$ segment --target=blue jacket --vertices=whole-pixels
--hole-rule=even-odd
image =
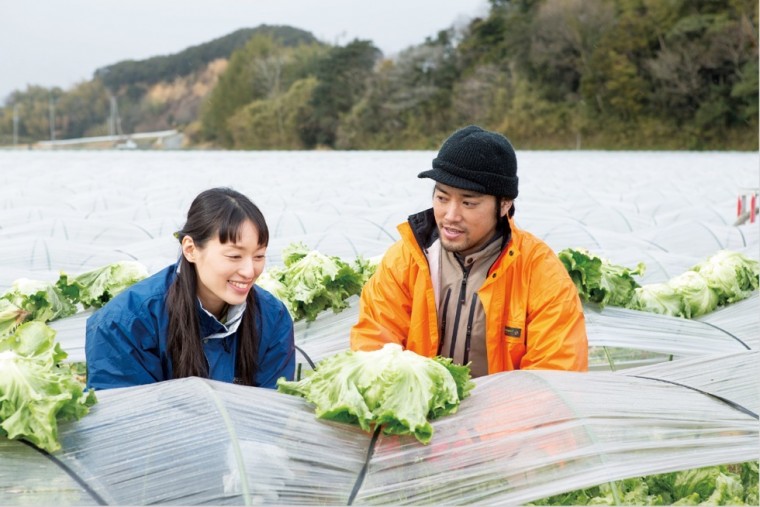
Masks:
[[[168,315],[165,300],[166,292],[176,276],[176,265],[172,265],[127,289],[87,319],[85,351],[87,364],[87,384],[89,388],[104,389],[148,384],[173,378],[171,360],[167,352]],[[283,377],[292,381],[295,368],[295,354],[293,322],[284,304],[262,288],[254,286],[257,307],[256,320],[260,341],[254,385],[260,387],[275,388],[277,379]],[[203,339],[203,347],[209,366],[209,378],[226,382],[233,382],[238,338],[236,332],[226,337]],[[202,338],[225,330],[219,322],[197,305]]]

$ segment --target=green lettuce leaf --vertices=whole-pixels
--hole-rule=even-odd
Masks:
[[[719,300],[717,292],[709,286],[704,278],[698,273],[694,271],[687,271],[671,279],[666,283],[681,297],[683,304],[683,313],[686,318],[695,318],[711,312],[717,308]]]
[[[328,256],[314,250],[309,250],[303,243],[298,242],[290,245],[283,250],[284,267],[269,268],[260,276],[256,283],[273,294],[285,303],[293,319],[312,321],[323,311],[330,309],[337,313],[348,307],[347,298],[360,293],[365,282],[374,271],[375,264],[360,257],[350,264],[335,256]]]
[[[295,309],[291,307],[289,296],[288,288],[283,282],[285,275],[285,268],[281,267],[267,267],[263,273],[258,277],[255,283],[272,294],[286,305],[292,317],[295,313]]]
[[[752,461],[734,465],[721,465],[619,480],[584,489],[569,492],[532,502],[526,505],[757,505],[758,461]]]
[[[684,305],[683,300],[678,292],[666,283],[657,283],[653,284],[647,284],[641,287],[634,289],[634,294],[627,307],[631,309],[671,316],[686,317],[686,312]]]
[[[722,250],[685,272],[665,282],[640,286],[632,276],[644,274],[645,265],[640,262],[634,270],[617,265],[582,248],[574,249],[568,248],[557,253],[577,288],[582,301],[595,303],[602,307],[609,305],[672,316],[695,318],[710,312],[721,306],[744,299],[760,287],[760,263],[738,252]]]
[[[677,473],[673,485],[673,493],[675,498],[680,499],[695,494],[699,495],[699,501],[709,505],[738,505],[743,503],[741,499],[744,492],[740,477],[727,471],[724,467],[707,467],[699,469],[693,469]]]
[[[29,314],[27,311],[14,304],[6,299],[0,299],[0,337],[5,336],[15,331],[18,326],[25,321]]]
[[[283,262],[286,267],[288,267],[297,262],[307,255],[310,250],[303,242],[294,242],[289,245],[283,249],[282,254]]]
[[[743,502],[742,498],[744,494],[744,489],[742,485],[741,479],[738,475],[724,472],[719,475],[715,480],[715,488],[710,496],[703,500],[706,505],[739,505]]]
[[[638,282],[632,276],[636,275],[643,275],[646,266],[640,262],[634,270],[613,263],[609,260],[593,254],[587,250],[582,248],[574,249],[568,248],[559,252],[559,256],[575,285],[582,300],[599,304],[602,308],[607,305],[624,307],[628,305],[633,295],[635,289],[639,287]]]
[[[362,256],[358,256],[354,261],[353,266],[354,271],[359,274],[359,282],[362,287],[375,272],[381,258],[381,257],[366,258]]]
[[[583,249],[576,249],[568,248],[559,252],[558,256],[568,272],[575,285],[582,300],[587,301],[591,300],[592,296],[591,291],[601,286],[601,269],[602,259]]]
[[[633,275],[643,275],[645,271],[645,265],[639,262],[635,270],[614,264],[603,258],[602,269],[602,275],[601,286],[599,290],[601,293],[601,305],[608,304],[614,306],[624,307],[630,301],[633,296],[634,290],[640,286],[633,277]]]
[[[22,324],[13,334],[0,338],[0,422],[0,433],[12,439],[22,438],[49,452],[53,452],[60,448],[58,440],[58,421],[75,420],[84,416],[96,401],[94,391],[84,392],[84,385],[76,379],[69,367],[59,364],[67,355],[54,340],[55,331],[41,322],[32,321]]]
[[[388,344],[378,351],[346,351],[323,360],[317,365],[317,369],[300,381],[278,380],[278,391],[302,397],[315,405],[315,414],[319,418],[360,425],[367,432],[375,426],[382,425],[385,434],[413,435],[422,443],[429,444],[434,430],[428,420],[456,412],[461,400],[468,395],[472,385],[470,381],[469,367],[452,365],[450,360],[430,359],[402,349],[398,344]]]
[[[80,303],[86,308],[90,307],[97,308],[101,307],[111,299],[133,284],[147,277],[148,273],[144,265],[135,261],[119,261],[93,270],[82,273],[72,279],[65,273],[61,273],[57,284],[58,289],[71,300]]]
[[[744,299],[760,286],[760,263],[740,253],[726,250],[721,250],[702,262],[691,268],[704,278],[708,286],[717,292],[720,306]]]
[[[747,505],[760,505],[759,483],[760,481],[760,462],[756,461],[751,462],[745,462],[741,464],[740,477],[745,490],[745,495],[744,500]]]
[[[57,286],[49,282],[21,278],[14,281],[11,289],[1,297],[27,313],[26,320],[32,320],[46,322],[75,314],[77,310],[76,306],[63,295]]]

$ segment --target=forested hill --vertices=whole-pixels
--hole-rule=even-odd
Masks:
[[[109,89],[117,90],[125,86],[138,83],[150,85],[162,81],[170,82],[177,78],[186,76],[221,58],[227,59],[236,50],[243,47],[255,34],[267,35],[285,47],[317,43],[316,39],[311,33],[291,27],[262,25],[256,28],[241,29],[209,42],[188,48],[176,54],[159,56],[140,61],[128,60],[97,69],[94,78],[100,78]]]
[[[18,133],[23,142],[50,138],[50,98],[55,99],[55,138],[107,134],[113,103],[118,105],[120,126],[125,133],[168,128],[182,129],[191,146],[237,149],[435,149],[452,130],[471,123],[505,133],[519,149],[645,149],[758,150],[758,10],[754,0],[491,0],[488,14],[460,28],[445,28],[396,55],[383,55],[370,40],[353,40],[342,46],[322,43],[298,28],[265,26],[240,31],[174,55],[133,62],[122,62],[97,70],[93,79],[68,90],[33,87],[12,94],[0,110],[0,145],[10,143],[13,107],[19,112]]]

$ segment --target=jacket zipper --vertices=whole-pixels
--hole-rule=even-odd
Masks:
[[[443,304],[443,310],[442,314],[440,336],[438,346],[437,355],[441,355],[443,344],[445,339],[447,311],[451,293],[451,289],[448,289],[446,295],[445,300]]]
[[[469,359],[469,353],[471,345],[471,336],[475,310],[477,301],[477,294],[473,293],[472,299],[471,306],[468,319],[466,335],[465,342],[465,346],[462,364],[467,364]]]
[[[455,349],[457,338],[457,333],[459,326],[459,322],[461,314],[461,310],[466,303],[466,287],[469,269],[463,268],[463,277],[460,288],[460,293],[458,299],[457,310],[453,326],[453,333],[450,348],[449,358],[454,358]]]

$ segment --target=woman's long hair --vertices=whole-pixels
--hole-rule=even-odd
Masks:
[[[241,193],[228,188],[213,188],[200,193],[193,201],[188,212],[186,223],[177,234],[180,244],[185,236],[189,236],[197,247],[203,248],[208,240],[216,238],[222,243],[235,242],[239,239],[242,225],[247,221],[251,221],[258,232],[258,246],[267,246],[269,237],[267,224],[259,208]],[[197,288],[198,281],[195,266],[180,255],[180,269],[166,296],[166,304],[169,317],[167,343],[168,352],[172,362],[173,378],[179,378],[193,376],[208,377],[208,366],[201,342],[200,323],[198,315]],[[257,368],[258,351],[260,338],[257,331],[255,291],[253,286],[246,297],[246,309],[237,332],[238,340],[236,363],[236,382],[252,386]]]

